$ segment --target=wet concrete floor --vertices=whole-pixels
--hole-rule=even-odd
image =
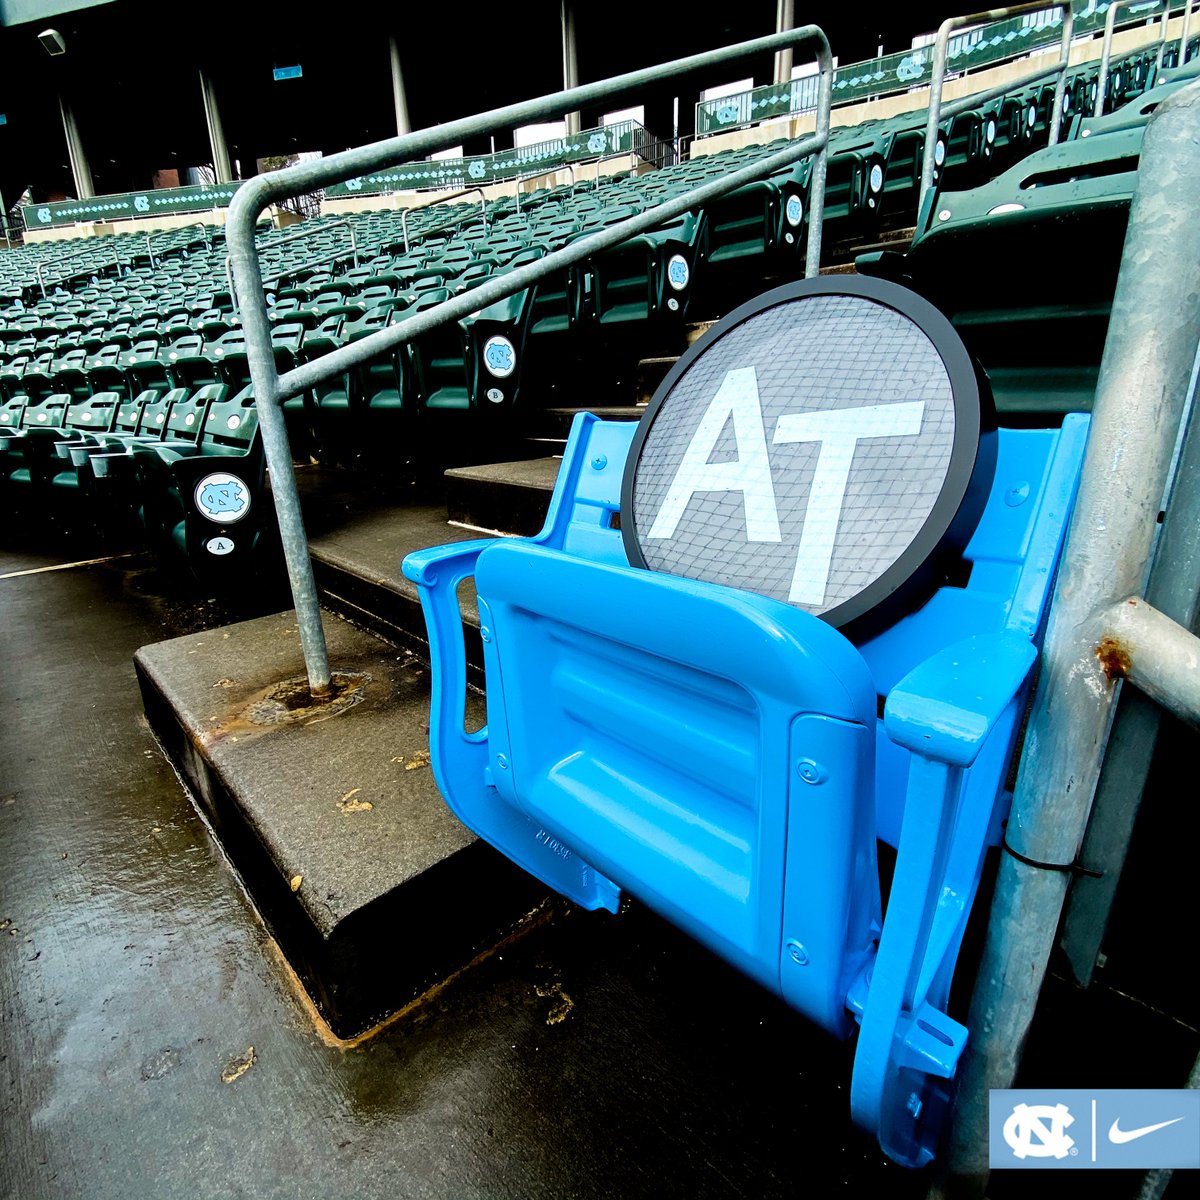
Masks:
[[[196,602],[137,558],[59,571],[9,575],[48,564],[34,556],[0,553],[0,1187],[0,1197],[631,1197],[920,1196],[930,1181],[892,1166],[847,1120],[850,1047],[835,1044],[700,948],[636,907],[615,918],[556,909],[541,925],[464,972],[375,1035],[348,1047],[323,1037],[230,868],[147,730],[130,657],[143,644],[235,619],[214,605]],[[1093,1179],[1084,1195],[1134,1195],[1137,1181],[1098,1189]],[[1072,1195],[1058,1176],[1054,1195]]]

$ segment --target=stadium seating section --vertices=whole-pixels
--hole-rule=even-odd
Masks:
[[[254,570],[272,535],[272,515],[243,335],[230,287],[223,231],[194,226],[173,231],[24,246],[0,256],[0,496],[20,523],[54,522],[124,536],[133,530],[212,586]],[[1108,75],[1105,116],[1093,117],[1098,69],[1082,65],[1066,81],[1063,141],[1046,147],[1054,87],[1029,85],[942,122],[934,191],[918,213],[926,112],[834,128],[830,143],[823,262],[851,262],[855,253],[916,229],[909,253],[860,253],[858,270],[902,280],[943,307],[991,377],[999,408],[1016,424],[1051,424],[1091,403],[1145,122],[1157,103],[1195,74],[1195,63],[1156,71],[1153,52],[1117,61]],[[444,467],[507,455],[547,407],[632,404],[638,362],[675,357],[686,347],[689,325],[718,318],[755,292],[802,275],[812,198],[810,158],[775,173],[426,334],[286,402],[285,414],[296,459],[368,469],[376,480],[438,479]],[[278,368],[312,360],[781,148],[770,142],[490,202],[458,202],[308,220],[301,236],[262,225],[258,238]]]

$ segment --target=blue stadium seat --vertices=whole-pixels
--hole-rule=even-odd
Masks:
[[[536,538],[477,540],[409,554],[402,569],[420,588],[435,673],[429,738],[435,775],[448,804],[467,826],[537,877],[585,908],[616,911],[622,890],[639,897],[838,1038],[859,1032],[850,1099],[854,1117],[901,1164],[920,1167],[934,1155],[967,1029],[947,1013],[952,973],[988,846],[998,845],[1006,805],[1005,786],[1053,576],[1078,478],[1088,418],[1069,416],[1060,429],[999,431],[994,474],[986,483],[961,558],[963,586],[939,585],[879,626],[836,628],[803,608],[715,582],[631,567],[626,551],[635,503],[626,462],[638,458],[638,426],[576,417],[544,528]],[[475,578],[487,684],[488,725],[474,733],[464,729],[467,674],[457,586]],[[898,850],[890,892],[883,907],[876,841]],[[689,353],[690,364],[724,326],[730,318]],[[858,386],[856,365],[845,363],[847,387]]]

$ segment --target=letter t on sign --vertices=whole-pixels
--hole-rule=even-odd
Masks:
[[[858,440],[871,438],[913,436],[920,432],[925,402],[903,403],[783,415],[777,420],[773,443],[819,441],[820,449],[808,500],[789,598],[790,602],[820,607],[824,605],[833,551],[851,466]]]

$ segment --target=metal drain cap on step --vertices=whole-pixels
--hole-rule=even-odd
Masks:
[[[634,439],[622,484],[622,532],[629,560],[636,566],[755,591],[806,609],[837,627],[882,625],[942,579],[948,560],[961,554],[983,510],[996,468],[995,415],[989,388],[947,319],[917,294],[888,281],[848,277],[808,280],[767,292],[723,319],[686,352],[656,391]]]

